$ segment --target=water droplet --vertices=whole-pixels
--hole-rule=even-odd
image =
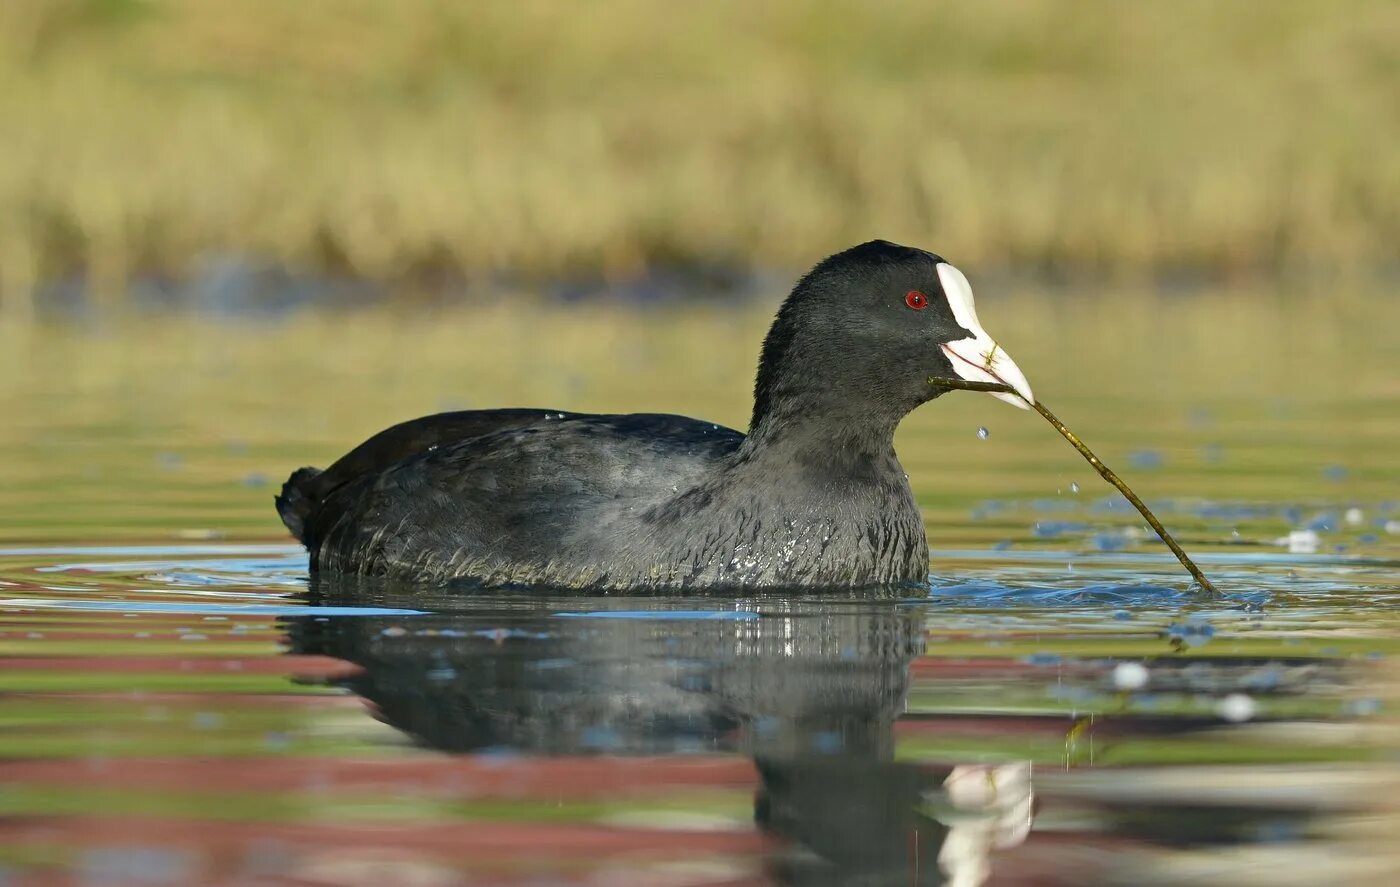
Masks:
[[[1286,545],[1290,553],[1305,554],[1316,553],[1320,540],[1318,533],[1310,529],[1291,531],[1288,536],[1276,541],[1276,544]]]
[[[1080,493],[1080,487],[1077,482],[1072,482],[1069,486],[1071,493],[1076,494]]]
[[[976,433],[978,438],[982,440],[988,439],[990,435],[989,429],[985,427],[979,427]]]
[[[1149,671],[1143,664],[1136,662],[1122,662],[1115,666],[1112,676],[1115,687],[1122,690],[1137,690],[1146,686],[1149,681]]]
[[[1237,723],[1247,721],[1253,718],[1257,709],[1255,701],[1248,695],[1241,693],[1234,693],[1225,697],[1216,705],[1216,713],[1225,720]]]

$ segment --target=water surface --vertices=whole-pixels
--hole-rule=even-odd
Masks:
[[[270,495],[290,467],[321,463],[389,422],[444,408],[497,405],[677,411],[741,425],[762,312],[693,309],[649,313],[535,303],[432,315],[310,314],[267,325],[148,320],[6,333],[0,448],[0,884],[493,884],[668,885],[992,883],[1385,883],[1395,868],[1395,654],[1400,646],[1400,392],[1394,304],[1350,290],[1341,294],[1211,293],[1104,298],[1041,291],[980,299],[979,314],[1026,370],[1040,395],[1150,502],[1227,595],[1204,602],[1135,515],[1039,420],[979,395],[952,395],[910,417],[897,443],[928,519],[935,564],[928,585],[852,595],[631,598],[464,592],[308,577],[305,557],[276,524]]]

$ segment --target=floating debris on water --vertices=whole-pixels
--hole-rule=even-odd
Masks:
[[[1358,526],[1363,524],[1365,519],[1364,511],[1357,507],[1351,507],[1346,510],[1344,514],[1344,520],[1347,525],[1352,526]]]
[[[1076,482],[1070,482],[1069,488],[1072,494],[1078,494],[1080,491],[1080,485]]]
[[[990,435],[990,431],[987,427],[983,426],[978,428],[976,434],[979,439],[984,440],[988,439]]]

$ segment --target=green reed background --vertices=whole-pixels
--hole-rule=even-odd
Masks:
[[[1233,274],[1266,269],[1371,265],[1393,259],[1400,236],[1400,6],[1387,0],[1131,3],[1067,0],[836,3],[452,2],[441,0],[9,0],[0,6],[0,291],[12,315],[33,310],[34,284],[83,273],[97,296],[116,299],[132,275],[185,272],[207,255],[248,255],[306,270],[413,283],[428,275],[633,273],[646,266],[717,263],[792,268],[872,235],[929,245],[966,266],[1124,274],[1186,268]]]
[[[303,311],[272,325],[183,316],[133,317],[107,324],[0,327],[0,540],[159,538],[208,530],[238,538],[287,538],[270,504],[274,490],[299,464],[327,465],[354,443],[395,422],[446,409],[525,405],[592,412],[669,411],[745,428],[758,349],[781,290],[777,287],[748,309],[696,304],[639,310],[605,302],[563,305],[526,293],[491,304],[432,309],[383,306],[356,312]],[[1379,503],[1400,500],[1400,468],[1393,455],[1400,432],[1400,383],[1392,369],[1400,363],[1400,303],[1375,291],[1342,286],[1280,293],[1273,286],[1172,295],[1117,287],[1106,291],[981,287],[980,315],[1030,377],[1037,393],[1150,503],[1164,498],[1295,505],[1305,516],[1358,504],[1367,514],[1364,527],[1338,527],[1327,544],[1371,532],[1388,546],[1400,538],[1373,525]],[[1110,490],[1041,418],[978,394],[953,393],[917,411],[902,423],[896,444],[929,522],[935,548],[1026,539],[1036,521],[1065,515],[1012,509],[989,521],[968,520],[979,501],[1051,499],[1079,516]],[[1295,527],[1282,517],[1207,525],[1190,511],[1153,505],[1187,546],[1231,541],[1230,528],[1266,545]],[[1106,526],[1137,523],[1135,513],[1092,517]],[[1151,450],[1162,464],[1143,468],[1133,454]]]

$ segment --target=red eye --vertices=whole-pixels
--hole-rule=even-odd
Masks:
[[[929,303],[927,296],[923,293],[919,291],[909,291],[905,297],[906,306],[914,310],[921,310],[927,307]]]

